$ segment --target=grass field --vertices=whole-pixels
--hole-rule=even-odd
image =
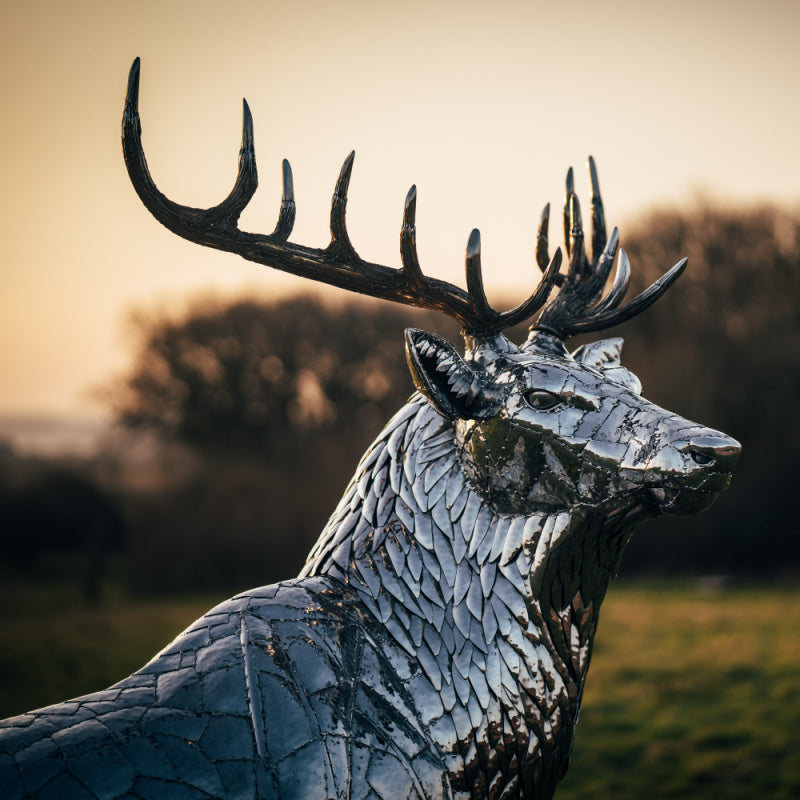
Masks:
[[[717,591],[666,584],[612,585],[605,603],[569,773],[557,793],[558,800],[644,798],[776,798],[800,798],[800,589],[745,588]],[[6,591],[0,611],[0,717],[104,687],[138,668],[181,629],[223,597],[131,601],[118,596],[101,609],[88,609],[64,592]]]
[[[800,798],[800,590],[743,589],[717,592],[653,586],[612,586],[604,605],[570,770],[557,795],[560,800],[592,798]]]

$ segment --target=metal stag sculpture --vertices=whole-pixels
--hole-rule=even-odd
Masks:
[[[149,174],[140,142],[137,59],[131,70],[123,123],[124,154],[131,179],[145,206],[169,229],[187,239],[349,290],[448,313],[463,325],[466,355],[433,333],[408,329],[405,348],[417,393],[394,417],[367,452],[298,579],[245,592],[208,612],[134,675],[101,692],[7,720],[0,734],[0,785],[3,797],[74,798],[416,798],[551,797],[567,766],[601,602],[635,526],[660,514],[690,514],[706,509],[727,485],[740,445],[730,438],[656,407],[641,397],[638,379],[620,365],[621,339],[602,340],[569,353],[563,342],[574,334],[600,330],[634,316],[656,300],[681,273],[685,260],[626,306],[629,263],[620,249],[613,286],[602,295],[619,245],[616,228],[608,239],[592,160],[592,257],[586,255],[579,207],[569,172],[564,217],[568,271],[560,275],[560,250],[548,258],[546,207],[537,243],[537,260],[545,275],[531,298],[509,313],[490,308],[482,287],[478,231],[470,235],[466,258],[467,290],[422,275],[415,249],[415,189],[407,195],[401,238],[401,270],[366,262],[355,253],[345,227],[346,193],[354,156],[345,160],[332,201],[331,242],[323,251],[287,242],[295,212],[289,164],[283,162],[283,203],[272,235],[241,232],[236,221],[257,187],[252,124],[246,103],[238,177],[229,198],[208,211],[176,205],[157,190]],[[542,310],[526,342],[518,348],[501,331]]]

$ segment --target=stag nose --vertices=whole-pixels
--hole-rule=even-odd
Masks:
[[[722,472],[730,472],[737,462],[741,449],[740,444],[735,440],[723,434],[713,434],[695,435],[683,442],[675,443],[676,449],[690,458],[692,462],[699,467]]]

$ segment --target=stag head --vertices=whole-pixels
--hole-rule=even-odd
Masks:
[[[463,467],[485,499],[502,513],[519,514],[563,511],[580,504],[625,512],[626,522],[639,521],[659,513],[688,514],[706,509],[727,485],[739,452],[738,443],[721,433],[694,424],[643,399],[638,378],[620,365],[621,338],[602,340],[569,353],[561,341],[535,329],[521,349],[500,335],[468,349],[464,359],[441,336],[411,329],[406,333],[408,358],[416,385],[441,414],[455,422]]]
[[[480,492],[502,513],[528,513],[557,510],[575,505],[599,506],[635,522],[658,513],[693,513],[707,507],[726,486],[740,448],[735,440],[672,415],[640,397],[639,379],[620,365],[621,339],[602,340],[569,353],[564,343],[572,335],[607,329],[644,311],[670,287],[687,265],[684,258],[632,301],[623,304],[630,283],[630,266],[616,227],[608,237],[594,159],[588,160],[591,195],[591,257],[586,252],[581,212],[571,167],[567,175],[563,225],[568,261],[566,274],[559,273],[562,260],[560,247],[551,258],[548,251],[549,203],[542,212],[536,243],[536,261],[543,275],[532,295],[512,311],[498,312],[487,302],[482,281],[480,234],[474,229],[469,236],[465,260],[467,290],[423,274],[416,251],[416,188],[412,186],[406,198],[400,237],[400,270],[366,261],[357,254],[346,229],[345,211],[354,153],[346,158],[334,190],[330,219],[331,241],[323,250],[288,242],[296,212],[290,163],[283,161],[283,194],[278,222],[270,235],[240,232],[237,220],[257,188],[252,116],[245,101],[238,174],[230,195],[213,209],[195,209],[173,203],[157,189],[149,173],[142,147],[138,109],[139,59],[135,60],[130,72],[123,124],[123,149],[131,181],[144,204],[162,224],[182,237],[286,272],[378,298],[444,312],[460,322],[466,345],[464,359],[444,338],[419,330],[406,331],[408,365],[416,386],[441,415],[455,424],[464,469]],[[522,348],[511,343],[501,332],[539,313]],[[604,289],[616,261],[616,272],[610,290]]]

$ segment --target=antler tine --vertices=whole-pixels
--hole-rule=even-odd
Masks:
[[[251,112],[247,101],[243,98],[242,103],[243,109],[242,134],[236,182],[228,197],[214,209],[208,209],[209,216],[218,216],[220,220],[229,221],[235,225],[241,213],[249,202],[257,187],[257,174],[254,145],[253,121]]]
[[[550,255],[549,253],[550,245],[548,241],[547,232],[550,225],[550,202],[542,209],[542,215],[539,221],[539,228],[536,232],[536,262],[539,266],[539,268],[543,273],[550,262]]]
[[[592,309],[592,314],[596,315],[617,307],[624,298],[629,285],[631,273],[630,264],[627,255],[623,249],[620,249],[617,261],[617,268],[613,285],[609,293]],[[617,231],[616,227],[612,233],[612,241]]]
[[[542,211],[537,232],[536,252],[536,260],[541,272],[544,273],[550,263],[548,233],[549,225],[550,203],[547,203]]]
[[[572,191],[568,198],[567,205],[569,228],[568,248],[570,257],[568,272],[571,277],[578,278],[582,277],[589,272],[589,266],[586,258],[584,246],[584,237],[580,204],[576,194]],[[567,222],[565,219],[565,227]]]
[[[286,242],[291,233],[294,223],[296,210],[294,198],[293,181],[291,166],[288,160],[283,159],[282,164],[282,182],[283,188],[278,221],[272,235],[276,240]]]
[[[570,201],[570,197],[574,195],[574,175],[573,168],[571,167],[567,171],[563,213],[564,241],[568,256],[571,256],[571,251],[572,244],[570,236],[571,224],[569,205]]]
[[[592,236],[592,261],[598,260],[600,252],[604,251],[606,244],[606,226],[602,198],[600,192],[596,166],[593,157],[589,155],[588,160],[588,166],[591,188],[590,198],[592,207],[591,212]]]
[[[536,260],[539,268],[543,275],[547,274],[553,263],[549,256],[548,230],[549,226],[550,203],[547,203],[542,212],[537,233],[536,254]],[[556,286],[560,286],[564,284],[565,276],[556,270],[553,280]],[[561,255],[559,252],[558,257],[559,267],[561,262]]]
[[[478,229],[473,229],[468,240],[465,259],[467,290],[473,310],[477,319],[488,326],[497,319],[498,315],[489,305],[484,290],[481,263],[481,246],[480,233]]]
[[[689,259],[683,258],[665,274],[629,303],[622,307],[614,310],[610,310],[581,319],[577,319],[569,323],[569,335],[590,332],[611,327],[626,321],[637,315],[645,310],[660,298],[682,273]]]
[[[419,263],[416,245],[415,213],[416,209],[416,186],[412,185],[406,197],[404,208],[403,221],[400,237],[400,247],[402,270],[411,289],[419,291],[424,287],[424,277]]]
[[[211,209],[199,209],[181,205],[170,200],[158,190],[150,174],[141,143],[141,125],[138,109],[140,70],[140,59],[136,58],[130,68],[122,129],[123,151],[126,164],[133,185],[144,205],[166,227],[181,236],[201,244],[215,246],[207,235],[207,228],[227,229],[235,228],[239,217],[257,188],[257,173],[254,150],[252,117],[247,102],[243,101],[243,129],[237,176],[235,183],[227,198]]]
[[[574,172],[571,166],[567,173],[565,184],[565,195],[563,215],[564,237],[566,247],[569,258],[568,277],[570,281],[577,281],[587,272],[588,266],[586,260],[584,245],[584,238],[580,205],[574,187]]]
[[[339,174],[333,196],[331,209],[330,224],[332,243],[337,245],[352,256],[356,255],[346,228],[346,213],[347,195],[355,154],[352,150],[345,160]]]

